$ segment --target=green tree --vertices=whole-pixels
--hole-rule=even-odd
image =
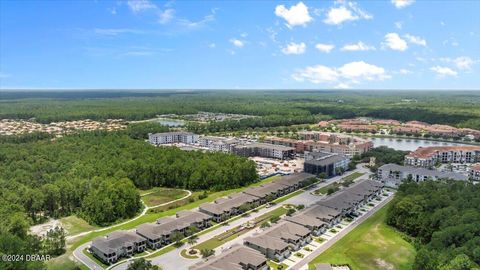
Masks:
[[[127,270],[161,270],[160,266],[152,265],[151,261],[147,260],[143,258],[139,258],[132,261],[128,266]]]

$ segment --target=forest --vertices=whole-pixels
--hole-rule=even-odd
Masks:
[[[417,251],[413,269],[418,270],[431,270],[438,269],[445,270],[476,269],[480,263],[480,185],[459,181],[428,181],[420,183],[410,182],[402,184],[397,192],[387,215],[387,223],[410,236],[413,237]]]
[[[438,124],[447,124],[459,127],[467,127],[480,129],[480,93],[473,91],[350,91],[308,91],[304,90],[274,91],[234,91],[230,90],[214,91],[141,91],[121,91],[49,92],[4,92],[0,97],[0,119],[26,119],[35,118],[37,122],[46,123],[58,121],[83,119],[104,120],[110,118],[132,120],[139,120],[152,118],[159,114],[192,114],[201,111],[245,114],[259,116],[239,121],[215,122],[202,126],[192,125],[188,128],[194,131],[225,131],[249,128],[283,126],[294,124],[311,123],[326,119],[348,118],[362,116],[397,119],[403,121],[416,120]]]

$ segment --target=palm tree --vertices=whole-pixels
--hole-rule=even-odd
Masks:
[[[193,245],[197,243],[199,237],[197,235],[194,235],[190,236],[187,240],[188,244]]]

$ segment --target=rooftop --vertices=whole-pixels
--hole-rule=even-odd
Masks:
[[[227,269],[232,270],[241,270],[244,268],[239,264],[245,264],[250,265],[259,266],[266,263],[266,259],[264,255],[257,251],[247,247],[239,245],[235,245],[228,250],[207,260],[207,261],[199,263],[189,268],[189,270],[223,270]]]

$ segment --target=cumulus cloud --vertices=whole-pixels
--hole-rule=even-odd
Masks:
[[[244,47],[245,43],[244,41],[239,39],[233,38],[229,40],[235,47],[240,48]]]
[[[427,46],[426,40],[425,39],[418,36],[414,36],[409,34],[404,35],[404,36],[406,40],[407,39],[409,43],[410,43],[422,46]]]
[[[384,45],[393,50],[404,51],[409,48],[408,47],[407,42],[400,37],[397,33],[389,33],[385,35],[385,41]]]
[[[455,58],[443,58],[444,61],[447,62],[453,63],[458,69],[463,70],[471,70],[473,65],[477,62],[476,61],[469,57],[463,56]]]
[[[327,53],[331,52],[334,48],[335,46],[332,44],[327,44],[317,43],[315,46],[315,48],[321,52]]]
[[[284,6],[285,5],[280,5],[276,6],[275,11],[275,15],[282,18],[286,20],[288,28],[291,28],[295,26],[307,26],[305,25],[314,19],[309,15],[308,7],[302,2],[298,2],[297,4],[290,7],[290,9]]]
[[[130,0],[126,2],[131,11],[135,13],[138,13],[146,10],[153,9],[157,8],[155,4],[154,4],[148,0]]]
[[[430,68],[430,70],[434,71],[436,73],[440,76],[442,77],[447,76],[454,76],[454,77],[458,75],[458,73],[450,68],[448,67],[438,66],[435,66]]]
[[[400,74],[405,75],[413,73],[409,70],[407,69],[401,69],[397,72]]]
[[[375,47],[371,46],[368,45],[360,41],[354,44],[348,44],[344,45],[341,49],[343,51],[364,51],[375,50]]]
[[[414,0],[391,0],[391,2],[397,9],[401,9],[406,7],[414,3],[416,1]]]
[[[356,3],[352,2],[341,2],[341,6],[333,7],[328,10],[326,17],[323,21],[327,24],[335,25],[339,25],[345,22],[349,21],[353,21],[361,19],[371,19],[374,17],[358,7]]]
[[[362,81],[383,80],[391,77],[386,72],[384,68],[361,61],[347,63],[338,68],[325,66],[324,65],[308,66],[306,68],[299,70],[292,75],[293,79],[301,82],[308,81],[315,84],[328,83],[339,83],[336,85],[348,86],[346,85],[361,83]]]
[[[306,44],[302,42],[300,43],[296,43],[292,42],[288,44],[287,45],[286,47],[282,48],[282,52],[285,54],[290,55],[288,54],[293,54],[297,55],[305,53],[306,48]]]

